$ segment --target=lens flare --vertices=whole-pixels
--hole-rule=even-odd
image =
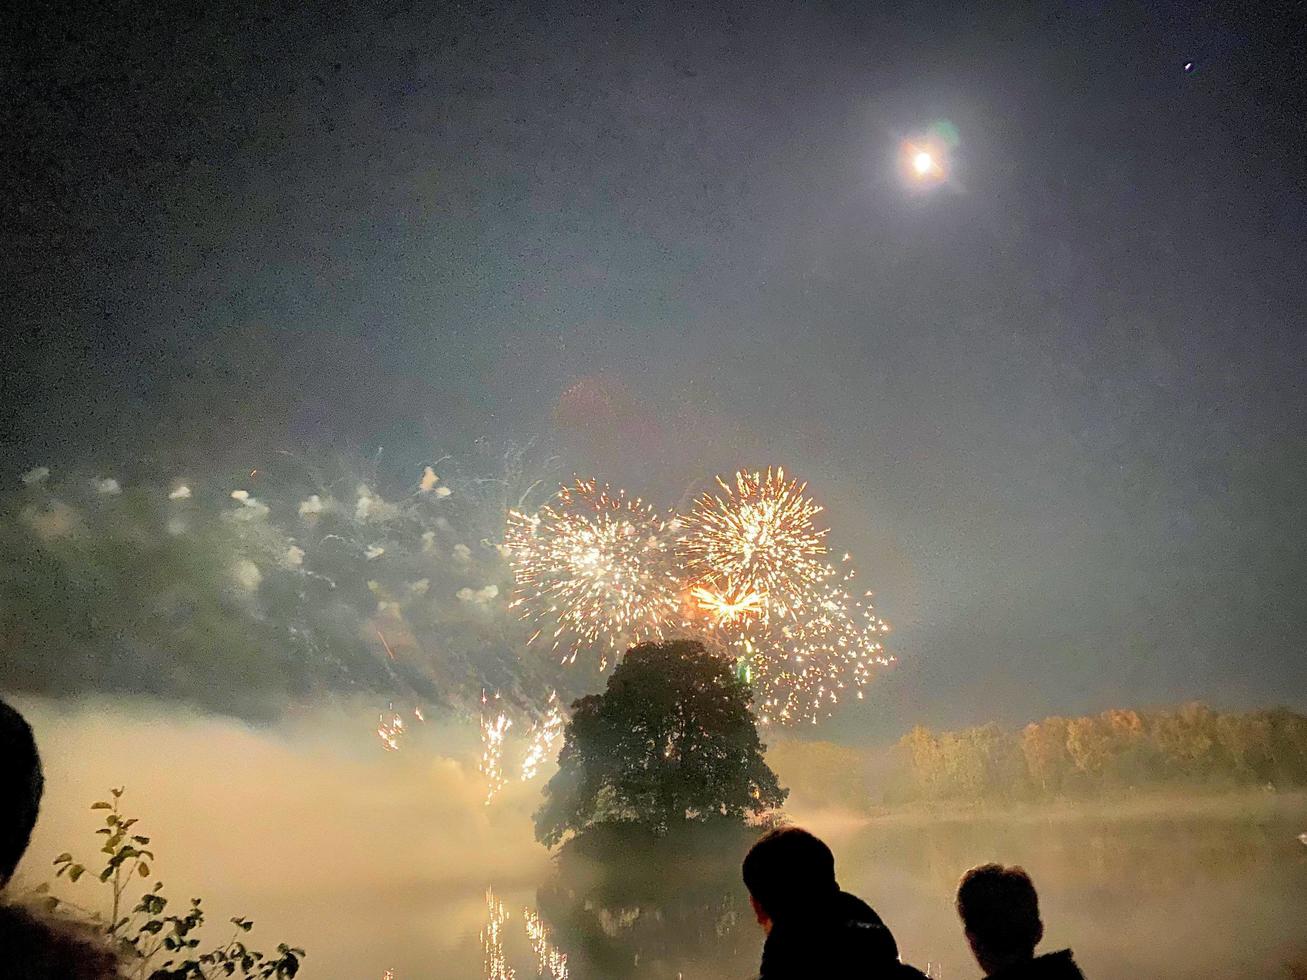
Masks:
[[[574,662],[581,648],[601,648],[601,669],[607,666],[609,657],[636,643],[661,638],[679,621],[680,586],[674,566],[674,545],[665,520],[639,498],[630,498],[592,480],[578,480],[534,515],[510,512],[506,540],[518,589],[513,605],[539,627],[532,640],[547,633],[554,650],[562,650],[564,663]]]

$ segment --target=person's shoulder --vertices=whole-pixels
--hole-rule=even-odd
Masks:
[[[864,900],[846,891],[840,891],[837,895],[834,903],[835,913],[840,918],[854,922],[884,926],[883,921],[876,911]]]
[[[75,922],[41,913],[21,904],[0,904],[0,949],[8,976],[19,976],[36,980],[111,980],[120,976],[117,957],[99,935]]]
[[[905,963],[898,963],[896,968],[891,975],[891,980],[929,980],[928,975],[924,973],[915,967]]]
[[[1071,950],[1065,949],[1054,952],[1042,954],[1018,966],[991,975],[989,980],[1084,980],[1084,976],[1075,961]]]
[[[1034,975],[1042,980],[1084,980],[1083,974],[1076,963],[1070,948],[1040,955],[1034,961],[1042,971]]]

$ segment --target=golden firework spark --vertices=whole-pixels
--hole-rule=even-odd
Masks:
[[[562,736],[566,719],[556,691],[551,693],[544,717],[533,725],[527,734],[528,748],[522,764],[521,777],[523,781],[529,781],[536,776],[541,765],[553,756],[555,747]]]
[[[824,576],[795,598],[794,606],[784,619],[759,618],[727,624],[717,632],[719,642],[738,657],[754,691],[754,705],[762,723],[786,725],[804,722],[813,724],[830,715],[841,699],[851,693],[860,700],[875,668],[894,661],[885,651],[882,639],[889,626],[876,614],[870,593],[856,594],[853,584],[856,574],[846,554],[842,571],[828,565]]]
[[[764,610],[764,597],[756,592],[739,595],[726,595],[702,586],[696,586],[690,590],[689,595],[696,603],[699,610],[710,620],[721,625],[727,625],[740,621],[746,621],[751,617],[761,615]]]
[[[380,714],[376,732],[384,748],[388,751],[398,751],[400,747],[400,742],[406,731],[403,718],[394,711],[393,704],[390,704],[386,712]]]
[[[506,541],[518,589],[513,605],[541,626],[536,635],[549,634],[555,650],[564,650],[563,662],[573,662],[581,648],[601,647],[604,666],[609,654],[646,640],[661,639],[678,620],[681,587],[674,568],[674,548],[665,520],[639,498],[628,498],[623,491],[614,492],[592,480],[580,480],[561,490],[554,502],[533,515],[510,513]]]
[[[502,767],[504,745],[508,731],[512,724],[511,719],[499,707],[499,694],[491,701],[483,692],[480,724],[482,748],[479,770],[487,779],[487,794],[484,802],[488,806],[506,783]]]
[[[691,592],[705,614],[718,616],[726,612],[731,620],[745,618],[740,603],[748,599],[749,615],[786,617],[793,612],[799,597],[825,574],[826,530],[815,527],[814,518],[823,508],[805,494],[807,484],[786,479],[783,467],[760,472],[737,471],[733,485],[717,477],[722,496],[704,493],[684,520],[685,532],[678,545],[678,556],[692,583]]]

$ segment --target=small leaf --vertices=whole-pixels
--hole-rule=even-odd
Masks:
[[[132,840],[141,845],[148,845],[150,842],[150,838],[145,836],[133,835]]]
[[[112,808],[110,803],[103,801],[98,801],[91,805],[92,810],[108,809]]]
[[[81,876],[85,870],[84,866],[80,865],[74,865],[69,868],[68,874],[71,881],[76,882]]]
[[[141,877],[148,877],[150,874],[150,869],[148,863],[142,862],[136,866]]]
[[[72,861],[72,857],[70,853],[64,852],[57,857],[52,863],[55,864],[60,864]]]

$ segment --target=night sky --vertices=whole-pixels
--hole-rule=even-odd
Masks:
[[[1307,341],[1307,48],[1300,4],[1091,3],[857,3],[207,4],[182,12],[48,3],[9,14],[0,46],[0,232],[4,237],[3,480],[33,465],[152,458],[162,467],[254,462],[276,450],[374,453],[409,478],[429,459],[486,441],[544,440],[576,468],[672,504],[715,472],[776,462],[807,478],[891,622],[901,663],[830,730],[852,739],[894,734],[913,722],[960,724],[1201,698],[1221,706],[1306,705],[1307,396],[1302,387]],[[945,121],[958,133],[947,180],[929,189],[905,183],[898,167],[902,143]]]

